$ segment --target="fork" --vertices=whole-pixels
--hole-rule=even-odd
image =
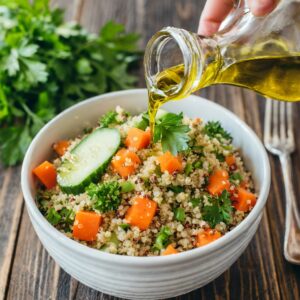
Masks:
[[[282,169],[282,173],[285,187],[286,207],[285,234],[284,237],[284,255],[286,260],[295,264],[300,264],[300,215],[292,183],[291,153],[295,151],[295,144],[293,131],[292,110],[292,103],[281,102],[267,98],[265,113],[264,134],[264,143],[269,152],[279,157]]]

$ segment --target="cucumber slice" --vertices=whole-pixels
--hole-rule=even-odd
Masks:
[[[71,157],[64,159],[61,165],[58,169],[57,181],[62,191],[69,194],[71,193],[76,194],[83,192],[86,186],[95,181],[99,180],[99,176],[104,172],[108,164],[120,145],[121,139],[119,131],[117,129],[109,128],[99,128],[83,139],[71,152]]]

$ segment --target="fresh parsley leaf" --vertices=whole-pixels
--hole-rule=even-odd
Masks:
[[[56,226],[60,222],[62,218],[60,214],[53,208],[50,208],[46,216],[46,218],[52,225]]]
[[[194,208],[198,206],[199,206],[202,201],[202,199],[200,198],[193,198],[189,201],[192,203],[193,208]]]
[[[210,203],[210,205],[205,205],[203,208],[202,212],[203,220],[207,221],[209,224],[211,228],[213,228],[218,224],[221,222],[228,223],[230,222],[231,216],[233,209],[232,205],[228,191],[224,190],[220,196],[216,197],[211,197],[213,196],[208,197],[208,199]]]
[[[226,131],[224,129],[221,125],[219,121],[208,121],[203,130],[205,134],[212,138],[216,138],[219,140],[223,139],[231,141],[232,140],[232,136]]]
[[[193,171],[193,165],[189,163],[187,163],[185,167],[184,172],[187,176]]]
[[[173,155],[177,155],[178,152],[188,149],[188,144],[189,138],[188,133],[190,129],[188,125],[183,125],[182,121],[183,117],[182,113],[178,114],[170,113],[166,113],[163,117],[156,121],[153,139],[155,143],[156,142],[161,141],[163,151],[165,152],[170,151]]]
[[[172,191],[177,194],[183,192],[184,192],[184,187],[180,186],[174,186],[172,185],[168,187],[168,190]]]
[[[116,116],[117,118],[117,113],[114,111],[109,111],[100,118],[99,123],[102,128],[108,127],[109,125],[117,123]]]
[[[129,74],[129,70],[142,55],[137,46],[139,35],[132,33],[126,33],[124,25],[110,22],[103,26],[98,35],[90,34],[79,25],[72,23],[64,23],[63,12],[57,9],[50,9],[49,0],[37,0],[33,1],[17,0],[0,0],[0,135],[0,159],[6,167],[21,162],[29,143],[41,127],[63,109],[87,98],[110,91],[133,87],[136,78]]]
[[[121,202],[121,189],[119,183],[115,181],[110,181],[112,182],[106,182],[97,184],[91,183],[86,189],[87,194],[91,197],[94,203],[93,208],[100,211],[101,212],[106,212],[116,210],[119,206]]]
[[[203,164],[203,161],[200,160],[196,161],[193,165],[193,166],[195,169],[199,169],[202,168]]]
[[[175,211],[175,219],[181,222],[184,222],[186,216],[185,211],[183,208],[179,207],[180,208],[176,208]]]
[[[119,225],[119,227],[126,231],[126,230],[130,228],[130,224],[124,223],[123,223]]]
[[[220,162],[224,162],[225,160],[225,156],[221,153],[217,151],[213,152],[215,153],[216,159],[220,161]]]
[[[156,238],[155,243],[153,246],[154,249],[157,250],[161,250],[165,248],[168,245],[170,236],[172,235],[172,233],[169,227],[165,226],[163,226],[160,231]]]
[[[142,130],[146,130],[146,129],[149,125],[149,118],[148,113],[143,113],[141,117],[141,121],[136,124],[135,127],[140,129]]]
[[[240,183],[243,179],[242,175],[240,173],[236,172],[237,173],[232,173],[229,178],[229,179],[231,183],[236,185],[240,184]]]

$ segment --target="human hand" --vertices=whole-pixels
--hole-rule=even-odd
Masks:
[[[234,7],[234,0],[207,0],[203,11],[200,19],[198,33],[205,36],[209,36],[217,32],[222,22]],[[276,6],[278,1],[276,0],[248,0],[248,5],[252,13],[256,16],[262,16],[267,14],[273,10]]]

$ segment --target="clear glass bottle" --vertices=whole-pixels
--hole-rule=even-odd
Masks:
[[[248,88],[271,98],[288,101],[300,101],[300,1],[294,0],[282,0],[274,11],[265,17],[255,17],[249,10],[244,1],[239,1],[239,5],[233,14],[225,20],[220,31],[212,37],[203,37],[185,30],[171,27],[164,28],[155,34],[149,42],[146,49],[144,62],[146,82],[149,92],[150,105],[154,110],[163,103],[170,100],[178,100],[187,96],[197,90],[215,84],[228,84]]]

